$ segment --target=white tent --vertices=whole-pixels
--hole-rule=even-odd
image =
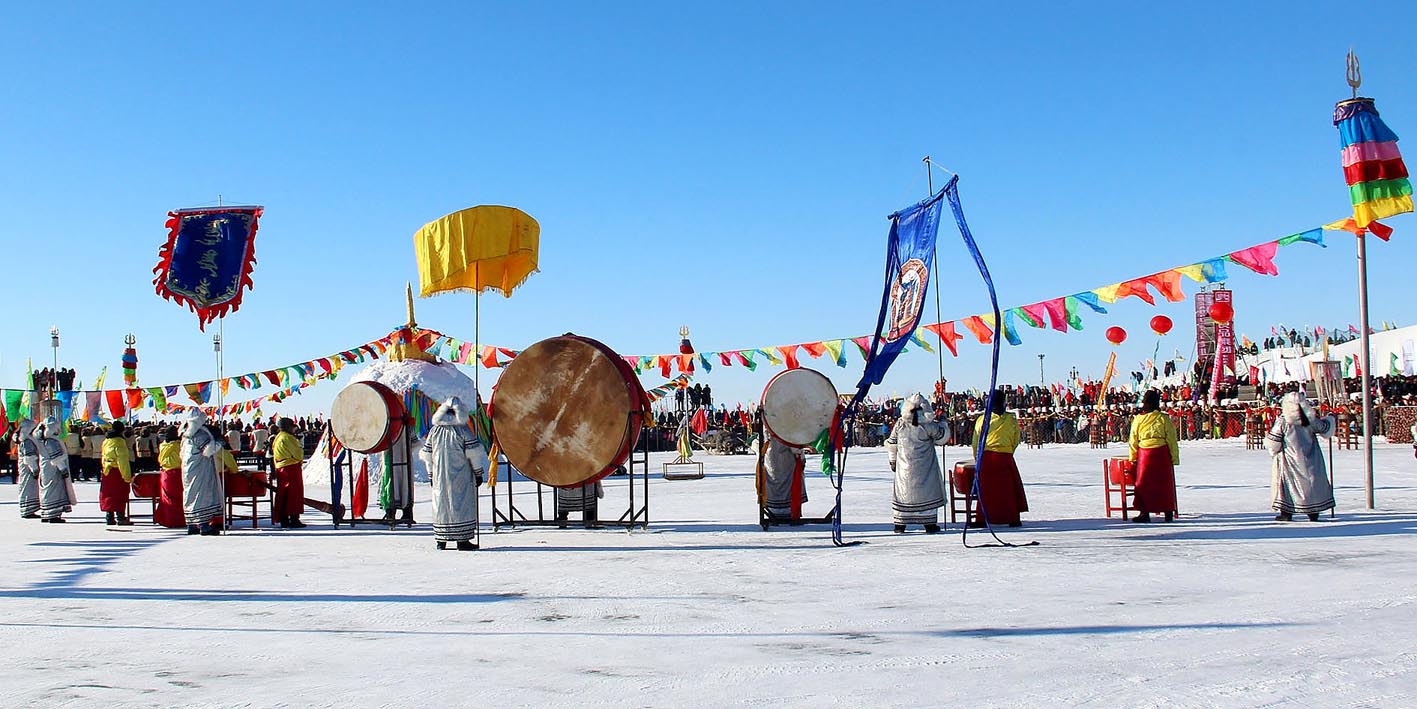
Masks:
[[[1390,375],[1394,368],[1403,375],[1417,375],[1417,325],[1372,333],[1369,337],[1372,373],[1375,378]],[[1288,347],[1264,351],[1257,356],[1244,357],[1244,367],[1256,367],[1262,371],[1262,381],[1275,383],[1304,382],[1311,380],[1310,362],[1324,361],[1322,349],[1316,348],[1316,352],[1305,354],[1301,348]],[[1361,341],[1356,339],[1349,342],[1329,346],[1328,359],[1342,363],[1346,356],[1356,364],[1344,371],[1351,376],[1357,376]]]

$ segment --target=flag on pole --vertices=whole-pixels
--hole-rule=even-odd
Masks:
[[[1381,119],[1372,98],[1355,98],[1337,103],[1332,120],[1340,135],[1341,160],[1353,207],[1356,226],[1362,230],[1376,220],[1398,214],[1413,211],[1412,189],[1406,168],[1397,146],[1398,136]]]
[[[890,216],[891,227],[888,233],[884,288],[875,333],[866,357],[866,366],[857,390],[863,392],[872,385],[880,383],[888,369],[904,348],[919,324],[924,308],[931,272],[940,216],[946,190],[942,190],[931,197]]]

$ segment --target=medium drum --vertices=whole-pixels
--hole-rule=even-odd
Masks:
[[[362,381],[350,384],[337,395],[331,406],[331,428],[334,435],[346,448],[361,453],[379,453],[388,449],[402,432],[406,415],[406,409],[400,396],[386,385],[372,381]]]
[[[1113,457],[1106,460],[1109,479],[1113,486],[1134,486],[1136,481],[1135,464],[1127,457]]]
[[[797,368],[784,371],[771,378],[764,390],[761,401],[763,420],[768,433],[786,445],[806,448],[816,442],[822,431],[830,427],[839,404],[838,392],[826,376],[812,369]]]
[[[632,368],[620,356],[596,340],[568,334],[537,342],[510,362],[495,385],[490,406],[495,440],[513,467],[530,479],[555,487],[573,487],[592,483],[614,472],[629,456],[640,434],[649,401]]]
[[[956,463],[952,475],[952,481],[954,489],[958,492],[963,494],[970,492],[974,486],[975,470],[975,463],[961,461]]]

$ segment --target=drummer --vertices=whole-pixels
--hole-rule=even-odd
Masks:
[[[598,521],[598,500],[604,496],[603,485],[597,480],[592,483],[567,487],[558,487],[555,492],[556,504],[556,521],[560,522],[560,528],[566,528],[570,512],[581,512],[585,528],[600,528]]]
[[[772,519],[798,521],[802,516],[802,505],[808,498],[805,486],[805,457],[803,449],[785,444],[769,433],[764,436],[766,443],[759,477],[759,500]]]

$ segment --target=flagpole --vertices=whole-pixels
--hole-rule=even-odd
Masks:
[[[1360,358],[1362,390],[1362,401],[1364,429],[1364,455],[1365,489],[1368,510],[1375,509],[1373,453],[1373,423],[1372,380],[1370,356],[1368,295],[1365,233],[1358,233],[1357,238],[1357,248],[1360,324]]]
[[[942,315],[940,291],[940,282],[938,274],[938,246],[936,243],[932,248],[932,266],[931,270],[935,287],[936,322],[941,323]],[[944,342],[941,338],[941,347],[937,350],[938,382],[941,387],[941,404],[945,402],[943,362],[943,348]],[[933,186],[932,163],[931,159],[928,155],[923,158],[926,168],[928,197],[934,197]]]

